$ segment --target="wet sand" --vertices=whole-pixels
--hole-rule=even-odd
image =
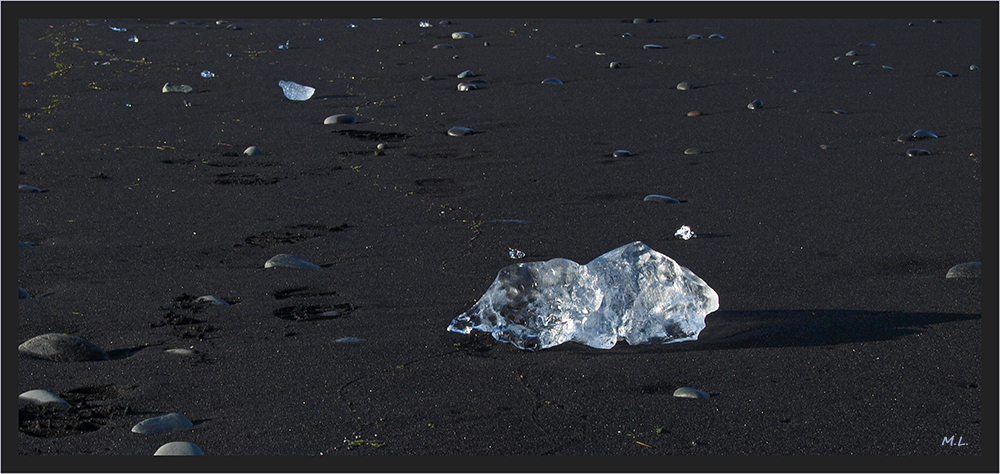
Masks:
[[[974,471],[990,437],[983,437],[983,381],[982,348],[981,279],[945,279],[952,265],[983,260],[981,231],[983,75],[994,48],[983,54],[981,21],[949,17],[837,20],[669,19],[663,5],[651,6],[657,23],[632,24],[634,9],[587,20],[456,18],[442,7],[401,20],[366,10],[355,19],[191,19],[177,26],[165,20],[22,20],[18,26],[19,133],[18,182],[42,191],[18,194],[20,240],[38,244],[18,249],[18,282],[31,296],[19,301],[17,343],[51,332],[76,334],[109,352],[109,361],[59,363],[19,355],[18,392],[45,388],[77,404],[70,412],[21,414],[17,466],[25,470],[150,469],[148,456],[170,440],[195,442],[207,455],[268,456],[251,462],[171,460],[166,470],[686,471],[815,470],[817,458],[746,458],[742,456],[825,455],[836,470],[872,470],[864,455],[900,455],[902,470]],[[637,239],[691,269],[718,292],[722,304],[696,342],[596,349],[572,343],[527,353],[483,334],[447,333],[451,320],[474,304],[504,265],[560,257],[583,262]],[[139,420],[179,411],[194,427],[152,436],[129,432]],[[285,252],[321,266],[314,270],[263,267],[266,260]],[[433,455],[600,456],[451,462]],[[286,100],[277,82],[288,79],[317,89],[309,101]],[[672,397],[683,385],[709,392],[704,401]],[[458,92],[463,70],[475,71],[479,90]],[[325,117],[343,112],[358,117],[355,124],[322,125]],[[903,143],[896,137],[927,129],[940,138]],[[192,85],[195,94],[161,93],[164,83]],[[231,302],[227,307],[191,304],[204,294]],[[649,193],[675,197],[679,205],[642,201]],[[673,237],[682,224],[696,232],[690,241]],[[469,136],[447,136],[453,125],[474,129]],[[172,348],[194,349],[192,358],[164,352]],[[930,156],[906,157],[909,148],[928,149]],[[259,146],[264,156],[241,156],[248,146]],[[455,31],[470,31],[475,38],[453,40]]]

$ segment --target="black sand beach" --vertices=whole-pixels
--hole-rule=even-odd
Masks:
[[[632,23],[641,5],[601,6],[593,19],[537,19],[524,4],[490,18],[463,18],[461,9],[438,4],[402,16],[371,2],[349,19],[257,19],[197,14],[198,8],[145,12],[130,20],[98,8],[99,16],[52,20],[43,10],[17,22],[18,56],[18,183],[40,190],[17,194],[19,242],[18,283],[31,297],[18,302],[17,344],[47,332],[77,335],[107,351],[110,361],[54,362],[18,354],[18,392],[47,389],[75,405],[58,411],[19,404],[18,450],[6,442],[4,470],[471,471],[996,471],[996,358],[983,369],[981,279],[945,277],[953,265],[988,260],[987,279],[995,282],[995,235],[982,250],[983,180],[993,197],[995,151],[983,149],[983,104],[995,104],[995,4],[961,4],[888,19],[701,19],[732,15],[704,3],[692,18],[670,17],[668,4],[648,3],[650,23]],[[563,257],[582,263],[632,241],[641,241],[689,268],[718,292],[721,303],[697,341],[596,349],[574,343],[530,353],[477,332],[467,336],[445,331],[453,318],[472,306],[506,264]],[[195,426],[148,436],[129,431],[143,419],[174,412],[185,415]],[[207,457],[149,461],[158,446],[184,440],[201,447]],[[284,252],[317,264],[319,269],[264,268],[264,261]],[[316,93],[306,102],[285,99],[279,80],[313,86]],[[710,393],[709,399],[674,398],[674,390],[687,385]],[[457,91],[463,70],[474,70],[479,90]],[[530,456],[525,458],[438,460],[451,455]],[[352,114],[358,123],[323,125],[333,114]],[[191,85],[194,93],[162,93],[164,83]],[[649,193],[675,197],[679,205],[642,201]],[[230,306],[195,304],[202,295],[216,295]],[[897,142],[920,128],[937,138]],[[263,456],[243,464],[210,456]],[[673,236],[683,224],[697,234],[688,241]],[[869,463],[869,456],[901,456],[891,464]],[[452,126],[470,127],[471,136],[447,136]],[[996,335],[996,310],[991,304],[986,319]],[[986,127],[987,143],[997,143],[994,127]],[[313,17],[298,3],[292,14]],[[242,156],[253,145],[265,154]],[[10,330],[5,353],[14,357]],[[166,349],[196,350],[187,357]]]

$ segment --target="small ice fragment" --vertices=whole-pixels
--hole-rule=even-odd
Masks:
[[[285,40],[287,41],[283,44],[282,45],[278,45],[278,49],[281,50],[285,50],[289,49],[290,45],[290,41],[289,40]]]
[[[688,240],[696,236],[689,226],[683,225],[675,232],[675,236],[684,240]]]
[[[428,28],[432,27],[431,23],[426,21],[422,21],[419,23],[419,27],[424,28]]]
[[[305,101],[312,97],[315,91],[315,89],[311,87],[302,85],[291,81],[281,80],[278,85],[281,87],[286,98],[297,101]]]
[[[347,25],[348,28],[356,28],[356,25],[352,23]]]
[[[215,76],[216,75],[209,70],[204,70],[199,74],[204,78],[214,78]]]
[[[114,31],[119,32],[123,32],[127,31],[127,29],[123,27],[119,27],[111,26],[109,28]]]
[[[139,42],[139,39],[134,35],[128,38],[129,43],[130,42],[137,43]]]
[[[517,259],[524,258],[526,254],[522,251],[517,249],[511,248],[509,248],[509,255],[511,259]]]

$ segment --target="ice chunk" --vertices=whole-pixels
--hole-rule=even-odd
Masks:
[[[542,349],[573,341],[597,348],[611,348],[622,338],[630,344],[667,343],[696,339],[704,327],[706,315],[720,308],[717,293],[695,274],[666,256],[637,241],[611,251],[584,265],[562,258],[541,262],[517,263],[501,269],[492,285],[473,307],[454,319],[449,327],[450,331],[469,334],[473,329],[491,333],[495,339],[528,350]]]
[[[302,85],[291,81],[281,80],[278,85],[281,87],[286,98],[297,101],[305,101],[312,97],[315,91],[315,89],[311,87]]]
[[[688,225],[682,225],[675,233],[675,237],[685,240],[688,240],[695,236],[695,234]]]

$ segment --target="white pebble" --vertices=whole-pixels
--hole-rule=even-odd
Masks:
[[[133,426],[131,431],[135,433],[146,434],[160,433],[192,427],[193,423],[180,413],[171,413],[164,415],[146,419]]]

